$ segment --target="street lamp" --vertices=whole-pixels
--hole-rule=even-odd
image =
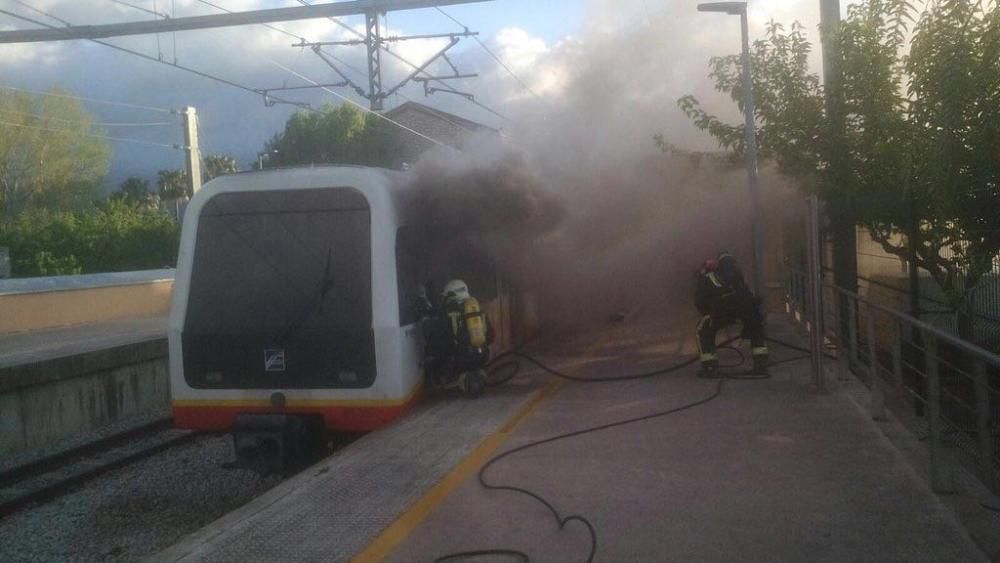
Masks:
[[[760,297],[763,291],[761,266],[762,262],[762,240],[759,185],[758,178],[758,151],[754,115],[754,105],[752,87],[752,79],[747,7],[746,2],[715,2],[698,4],[698,12],[714,12],[740,16],[742,37],[742,80],[744,87],[744,103],[746,158],[749,188],[752,205],[753,284],[755,293]]]
[[[263,170],[263,157],[266,155],[270,161],[270,154],[276,154],[279,152],[276,148],[271,151],[269,152],[266,151],[257,153],[258,161],[258,170]]]

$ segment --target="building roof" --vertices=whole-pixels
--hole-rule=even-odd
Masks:
[[[408,101],[386,112],[385,115],[390,118],[394,118],[407,111],[416,111],[450,123],[470,131],[490,131],[497,132],[497,130],[482,124],[459,116],[454,114],[433,108],[429,106],[412,101]]]

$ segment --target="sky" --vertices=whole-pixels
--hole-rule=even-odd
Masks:
[[[477,100],[505,117],[499,117],[456,96],[438,93],[426,98],[420,85],[410,85],[388,100],[389,108],[410,99],[510,131],[530,105],[554,109],[583,88],[606,88],[610,97],[633,99],[644,107],[663,108],[662,128],[677,130],[676,138],[693,147],[707,148],[711,141],[685,128],[675,98],[693,92],[722,108],[726,100],[714,99],[707,75],[708,57],[738,52],[739,28],[735,18],[696,12],[694,0],[497,0],[446,7],[445,11],[473,31],[518,77],[512,76],[472,39],[464,39],[449,53],[462,72],[477,72],[481,77],[454,82],[457,89],[474,94]],[[83,97],[160,108],[196,107],[203,154],[223,153],[236,157],[242,169],[253,162],[266,141],[281,129],[294,108],[281,105],[266,107],[259,96],[86,41],[0,45],[0,85],[37,90],[61,87]],[[255,88],[305,85],[307,80],[336,82],[331,70],[310,50],[293,48],[291,36],[258,25],[106,40],[114,44],[210,73]],[[0,9],[62,26],[29,8],[37,8],[77,25],[151,19],[153,15],[111,0],[0,0]],[[100,122],[131,124],[105,127],[106,135],[167,145],[182,143],[180,117],[150,110],[83,102]],[[155,177],[156,170],[183,167],[182,151],[166,147],[114,142],[108,185],[115,185],[128,176]],[[751,33],[758,37],[769,18],[785,22],[799,20],[813,31],[818,23],[818,0],[751,0]],[[462,30],[456,23],[432,8],[388,14],[388,34],[422,34]],[[352,38],[350,32],[324,19],[274,24],[280,29],[313,42]],[[179,17],[222,12],[200,0],[122,0],[129,4]],[[399,43],[394,52],[418,64],[440,47],[442,39]],[[211,0],[212,4],[233,11],[299,5],[295,0]],[[409,72],[403,64],[383,54],[384,85],[392,85]],[[353,66],[364,68],[363,47],[331,47],[330,52]],[[316,106],[343,100],[322,90],[286,94]],[[27,29],[39,26],[0,14],[0,29]],[[356,30],[363,30],[362,16],[342,19]],[[364,76],[348,69],[350,77],[366,85]],[[646,33],[641,44],[634,40],[637,30]],[[640,76],[633,80],[627,71],[633,68]],[[337,91],[351,98],[349,89]]]

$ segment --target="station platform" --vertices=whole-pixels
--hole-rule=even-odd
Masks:
[[[169,416],[169,381],[167,369],[167,322],[164,316],[105,322],[0,335],[0,468],[20,464],[77,447],[105,434],[121,431]]]
[[[0,368],[9,368],[17,366],[36,364],[63,357],[76,356],[139,343],[165,339],[167,332],[167,319],[163,317],[144,318],[114,321],[68,327],[0,335]]]
[[[582,515],[592,523],[598,537],[595,561],[985,561],[989,559],[955,517],[873,423],[844,384],[822,395],[810,389],[807,360],[776,365],[769,380],[726,380],[717,398],[682,412],[580,435],[518,453],[489,468],[490,483],[527,488],[545,497],[563,516]],[[592,544],[585,526],[572,521],[561,530],[545,507],[524,495],[481,488],[476,473],[493,455],[535,440],[667,410],[713,396],[720,382],[697,378],[695,365],[673,373],[635,381],[586,384],[556,380],[531,369],[479,400],[433,399],[394,425],[370,435],[152,558],[156,561],[432,561],[460,551],[504,549],[521,551],[537,562],[586,561]],[[619,327],[574,344],[536,350],[539,358],[556,368],[579,377],[603,377],[659,369],[676,363],[694,353],[690,334],[671,334],[665,329]],[[778,318],[771,329],[793,339],[795,331]],[[802,354],[772,345],[774,361]],[[518,561],[508,556],[448,561]]]

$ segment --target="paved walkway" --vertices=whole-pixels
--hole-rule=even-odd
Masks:
[[[587,516],[599,536],[595,561],[982,561],[987,560],[952,516],[850,398],[842,390],[819,396],[808,388],[807,361],[776,366],[768,381],[726,381],[717,400],[676,414],[556,442],[506,458],[488,472],[490,482],[531,488],[552,502],[561,513]],[[692,367],[670,375],[625,383],[547,385],[548,394],[532,394],[545,380],[532,375],[480,402],[454,401],[428,405],[406,421],[361,440],[337,456],[175,546],[158,559],[210,561],[249,560],[344,561],[430,561],[454,551],[503,548],[524,551],[536,562],[585,561],[591,544],[583,526],[572,522],[562,531],[539,503],[511,492],[483,490],[475,478],[477,468],[495,452],[565,432],[665,410],[712,396],[718,383],[696,378]],[[587,348],[590,364],[559,363],[580,376],[606,376],[661,367],[690,352],[690,346],[669,343],[669,335],[616,329]],[[799,354],[774,348],[775,360]]]

